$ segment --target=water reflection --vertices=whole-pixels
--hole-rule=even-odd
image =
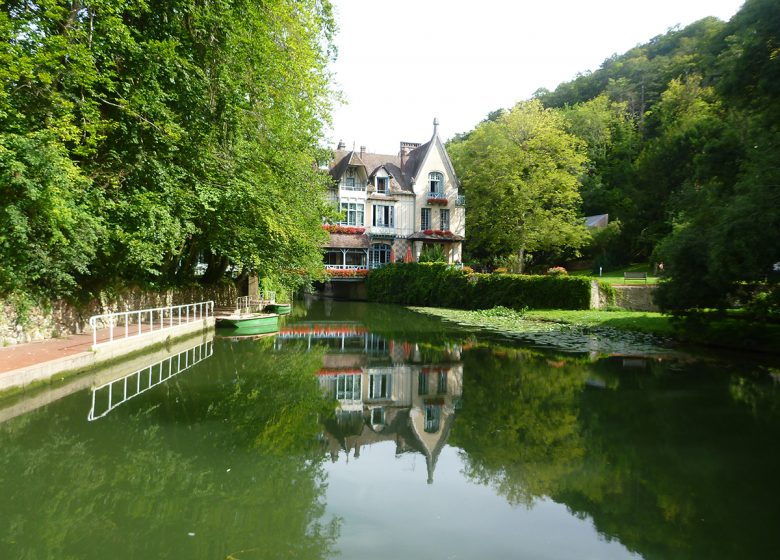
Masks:
[[[14,413],[0,428],[0,558],[103,558],[107,549],[117,558],[379,558],[415,557],[675,558],[772,557],[780,544],[774,525],[780,517],[776,496],[780,494],[780,386],[772,380],[777,368],[729,363],[599,356],[530,347],[492,335],[451,326],[396,307],[334,303],[329,307],[313,305],[304,316],[299,308],[277,338],[216,340],[180,358],[161,356],[125,365],[101,380],[93,416],[104,414],[100,422],[86,422],[83,405],[94,394],[87,384],[71,397],[42,401],[34,411]]]
[[[311,309],[309,322],[291,325],[277,338],[276,350],[303,339],[308,349],[324,349],[318,380],[323,392],[339,402],[335,414],[323,420],[324,444],[335,466],[328,471],[338,482],[350,458],[385,473],[411,465],[403,457],[425,456],[428,482],[452,479],[453,469],[466,479],[490,489],[511,506],[523,506],[534,512],[541,504],[558,503],[594,528],[602,541],[624,545],[608,549],[563,533],[564,547],[513,542],[511,537],[491,535],[492,547],[560,558],[573,555],[563,550],[577,542],[573,556],[686,558],[721,557],[724,550],[744,551],[743,557],[764,557],[780,543],[768,520],[780,518],[780,509],[769,496],[780,494],[780,486],[771,472],[780,468],[779,452],[768,442],[780,436],[780,395],[768,375],[751,378],[746,367],[726,362],[699,362],[690,358],[591,355],[588,346],[573,354],[567,343],[562,350],[533,348],[462,329],[433,324],[403,310],[377,309],[382,321],[366,313],[362,321],[342,320],[341,308]],[[331,495],[335,510],[345,517],[345,530],[386,519],[358,499]],[[378,483],[366,469],[350,469],[346,484],[357,489]],[[492,505],[482,515],[497,523],[515,515]],[[417,497],[405,487],[395,486],[392,492],[415,504]],[[458,524],[458,519],[437,511],[442,524]],[[740,472],[756,473],[757,479],[739,479]],[[570,523],[561,516],[551,526],[563,527]],[[367,447],[379,450],[363,460]],[[464,486],[447,491],[468,494]]]
[[[161,384],[167,382],[173,377],[212,356],[213,352],[213,339],[212,339],[152,363],[122,377],[112,380],[92,389],[92,403],[88,416],[88,421],[94,421],[105,416],[115,408]]]
[[[276,339],[275,348],[280,351],[290,341],[305,340],[307,349],[325,347],[322,365],[317,374],[322,391],[339,403],[334,417],[325,422],[324,438],[332,460],[337,462],[340,452],[359,458],[361,447],[387,441],[395,441],[396,453],[417,452],[425,456],[427,468],[427,482],[432,484],[437,459],[447,440],[462,393],[463,367],[460,360],[462,344],[448,344],[439,349],[436,359],[418,343],[389,339],[370,332],[363,324],[347,321],[303,322],[282,329]]]

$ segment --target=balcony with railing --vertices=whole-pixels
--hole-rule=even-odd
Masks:
[[[466,204],[466,199],[465,195],[458,195],[456,199],[456,205],[459,206],[465,206]]]
[[[347,191],[366,191],[367,186],[366,182],[360,181],[354,181],[352,182],[343,182],[340,186],[341,189]]]
[[[431,205],[448,205],[448,197],[444,191],[431,191],[427,193],[427,203]]]
[[[374,236],[388,237],[392,237],[396,236],[396,229],[394,226],[382,225],[376,225],[370,227],[369,233]]]

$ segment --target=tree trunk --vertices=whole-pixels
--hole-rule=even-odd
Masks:
[[[522,274],[524,270],[525,250],[526,249],[522,248],[518,251],[518,257],[517,268],[516,273],[521,274]]]

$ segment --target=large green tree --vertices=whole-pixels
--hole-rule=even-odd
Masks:
[[[331,94],[326,66],[333,53],[331,38],[335,27],[328,0],[272,0],[260,3],[243,0],[122,0],[42,0],[38,2],[7,1],[0,6],[0,165],[2,208],[0,215],[0,261],[10,265],[0,275],[0,292],[39,290],[49,295],[61,295],[126,281],[174,283],[190,280],[197,261],[207,262],[206,281],[218,281],[228,269],[294,280],[302,270],[315,275],[320,268],[321,216],[329,211],[321,201],[326,181],[312,164],[321,157],[318,144],[329,115]],[[40,274],[54,262],[57,274]],[[46,202],[56,190],[58,205]]]
[[[496,119],[483,122],[463,139],[449,144],[448,149],[468,197],[469,228],[468,233],[468,248],[473,255],[486,260],[492,257],[514,255],[521,271],[529,256],[539,250],[554,254],[569,248],[577,248],[584,244],[587,234],[578,217],[581,200],[579,190],[586,163],[584,143],[566,131],[564,119],[559,112],[544,108],[539,101],[533,100],[519,104]]]

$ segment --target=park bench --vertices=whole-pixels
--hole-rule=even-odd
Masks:
[[[628,282],[630,280],[644,280],[645,284],[647,283],[647,272],[624,272],[624,281]]]

